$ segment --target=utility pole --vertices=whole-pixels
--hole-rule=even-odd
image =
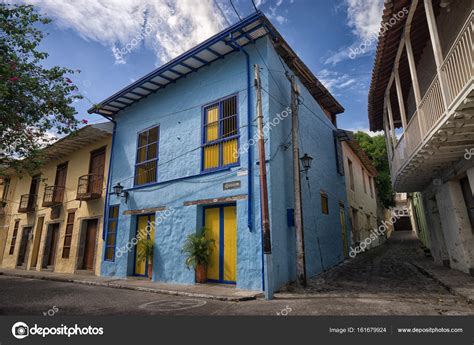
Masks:
[[[292,132],[291,132],[293,151],[293,175],[294,197],[294,215],[296,238],[296,261],[297,283],[301,286],[306,286],[306,269],[305,262],[304,239],[304,234],[302,212],[301,184],[300,177],[299,147],[298,146],[298,113],[297,98],[299,94],[298,87],[295,80],[295,76],[291,75],[289,79],[291,83],[291,100],[292,122]]]
[[[262,104],[261,89],[260,72],[259,67],[256,63],[254,66],[254,79],[256,91],[257,107],[258,138],[259,156],[260,185],[261,205],[262,210],[261,214],[262,220],[263,246],[265,277],[265,298],[269,300],[273,298],[273,271],[271,247],[270,227],[268,203],[267,174],[266,173],[266,162],[265,147],[263,125],[263,117]]]

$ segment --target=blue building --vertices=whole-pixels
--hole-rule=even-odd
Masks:
[[[336,138],[336,115],[344,111],[342,107],[297,56],[263,14],[255,13],[176,58],[111,96],[89,111],[110,119],[115,125],[108,190],[107,215],[103,234],[105,242],[101,275],[121,277],[146,275],[148,266],[152,263],[153,281],[188,284],[195,284],[195,272],[186,268],[182,247],[188,234],[194,233],[204,226],[210,230],[216,240],[214,253],[207,272],[209,280],[222,283],[235,284],[238,289],[264,290],[258,150],[256,143],[256,99],[253,78],[253,65],[261,66],[262,100],[266,137],[269,203],[275,290],[296,278],[295,230],[292,221],[293,201],[290,96],[290,85],[285,73],[295,75],[300,89],[299,122],[300,152],[314,157],[312,166],[302,178],[305,256],[308,278],[342,261],[347,253],[349,230],[345,189],[340,146]],[[148,222],[155,224],[147,236],[153,237],[155,243],[153,260],[136,260],[136,235],[145,232]],[[112,188],[118,184],[124,188],[121,197],[114,194]]]

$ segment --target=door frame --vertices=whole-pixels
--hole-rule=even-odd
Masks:
[[[23,225],[25,226],[21,226],[21,235],[19,239],[18,254],[16,257],[16,262],[15,267],[18,268],[20,267],[19,258],[20,260],[20,255],[22,248],[21,249],[23,242],[25,245],[25,251],[24,253],[22,265],[24,264],[24,268],[26,271],[28,264],[29,256],[29,252],[31,248],[31,241],[29,238],[33,231],[34,227],[34,225]],[[25,238],[25,230],[29,228],[28,238],[27,236],[26,240]],[[23,240],[25,239],[25,242]]]
[[[137,253],[138,241],[137,243],[134,247],[133,264],[133,268],[132,275],[136,277],[148,277],[148,266],[149,260],[148,255],[145,261],[145,274],[141,275],[136,273],[136,265]],[[148,217],[148,221],[151,216],[155,217],[155,221],[156,219],[156,214],[154,213],[147,213],[145,214],[141,214],[136,216],[135,219],[135,227],[134,238],[137,238],[138,232],[139,221],[137,220],[141,217]],[[155,235],[156,228],[154,227],[153,231],[154,229],[153,235]],[[147,233],[147,239],[149,239],[149,233]]]
[[[57,233],[58,236],[56,240],[57,244],[55,250],[55,254],[54,261],[52,267],[53,271],[54,271],[58,257],[59,245],[60,236],[61,230],[61,226],[63,223],[63,221],[51,221],[53,222],[48,222],[42,226],[46,225],[45,240],[42,246],[41,265],[41,270],[47,269],[48,266],[47,261],[49,261],[49,255],[51,255],[51,248],[48,252],[48,258],[45,257],[46,247],[48,243],[48,239],[50,231],[53,231],[52,227],[56,225],[58,226]],[[52,241],[48,244],[51,246]]]
[[[219,252],[219,280],[211,279],[207,279],[208,282],[222,284],[233,285],[237,285],[237,259],[236,262],[236,281],[227,281],[223,279],[224,275],[223,269],[224,257],[224,241],[223,243],[224,235],[224,225],[223,212],[224,211],[219,211],[219,227],[220,225],[219,234],[220,243],[218,244]],[[206,205],[202,207],[202,227],[205,228],[205,213],[206,209],[217,208],[223,210],[224,207],[233,206],[236,208],[236,254],[236,256],[238,252],[237,229],[237,205],[234,201],[230,203],[218,203],[214,204]]]
[[[85,271],[87,270],[82,268],[84,258],[85,250],[85,245],[84,241],[86,240],[87,230],[87,222],[91,220],[97,220],[97,227],[95,243],[94,250],[93,269],[89,271],[95,273],[95,270],[97,262],[97,256],[99,241],[99,231],[101,227],[100,221],[102,217],[100,216],[96,216],[94,217],[90,217],[78,218],[78,221],[80,221],[80,231],[76,247],[77,256],[76,254],[75,272],[80,271]],[[84,246],[80,247],[83,242]]]

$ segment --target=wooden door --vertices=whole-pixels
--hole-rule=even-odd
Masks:
[[[88,270],[94,270],[94,264],[95,252],[97,235],[98,219],[88,220],[87,223],[85,238],[84,255],[83,263],[82,268]]]
[[[143,249],[144,243],[140,240],[145,239],[154,240],[154,231],[155,215],[144,215],[137,217],[137,226],[136,237],[138,240],[137,244],[135,247],[135,258],[134,275],[139,276],[147,276],[148,266],[152,263],[150,262],[151,258],[149,256],[141,258],[139,254]]]
[[[30,269],[32,269],[36,268],[37,264],[39,249],[44,221],[44,217],[39,217],[37,221],[36,229],[34,237],[33,244],[32,259]]]
[[[55,186],[64,187],[65,187],[66,183],[67,171],[68,163],[63,163],[65,164],[58,165],[57,168],[55,180]],[[62,198],[64,191],[62,188],[55,188],[54,191],[53,200],[56,201],[62,200]]]
[[[342,235],[343,249],[344,257],[348,257],[349,254],[348,249],[348,243],[346,226],[345,213],[345,208],[343,204],[340,204],[340,219]]]
[[[237,234],[236,211],[236,205],[229,206],[209,207],[204,209],[204,226],[206,229],[206,236],[214,241],[213,249],[211,255],[207,271],[208,280],[221,283],[236,284],[237,248]]]
[[[40,176],[38,175],[32,177],[32,181],[31,181],[29,193],[31,196],[28,200],[28,209],[33,209],[35,206],[36,202],[36,198],[40,181]]]
[[[32,229],[31,227],[24,227],[22,235],[20,245],[18,258],[17,262],[17,266],[20,266],[24,264],[26,260],[25,260],[27,256],[28,241],[30,233]]]
[[[88,193],[96,193],[100,191],[102,187],[102,184],[105,166],[105,156],[106,152],[105,147],[99,149],[92,152],[91,153],[89,169],[89,174],[91,174],[88,185]]]
[[[49,254],[47,262],[47,266],[54,266],[57,247],[59,235],[59,223],[54,224],[50,225],[51,236],[49,246]]]
[[[67,169],[67,163],[63,163],[65,164],[58,165],[57,168],[55,180],[55,185],[58,186],[64,186],[66,185]]]

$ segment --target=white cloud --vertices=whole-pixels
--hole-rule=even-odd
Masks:
[[[373,137],[379,135],[384,135],[384,133],[383,131],[379,131],[375,132],[369,130],[369,128],[361,126],[357,126],[355,127],[349,128],[345,128],[345,130],[350,131],[354,133],[361,131],[366,133],[370,136]]]
[[[284,24],[284,23],[288,22],[288,18],[285,17],[278,12],[282,12],[278,10],[283,3],[283,0],[277,0],[275,4],[275,6],[269,6],[269,13],[266,13],[269,19],[273,19],[276,21],[280,24]]]
[[[131,1],[115,0],[96,0],[92,1],[84,0],[24,0],[22,1],[34,5],[53,19],[58,26],[75,30],[84,39],[98,42],[111,49],[117,64],[124,64],[129,56],[120,53],[126,46],[131,51],[143,45],[154,50],[159,61],[163,63],[175,57],[223,29],[226,25],[224,18],[213,0],[200,0],[197,7],[195,0],[176,0],[172,2],[165,0],[135,0]]]
[[[346,88],[356,82],[356,79],[347,74],[334,71],[326,70],[328,69],[322,69],[317,75],[318,78],[326,88],[328,88],[333,94],[338,90]]]
[[[352,28],[353,33],[361,40],[365,40],[378,33],[380,26],[382,16],[383,4],[383,0],[346,0],[347,12],[347,25]]]
[[[351,28],[351,31],[354,36],[354,42],[348,46],[342,47],[335,52],[329,52],[328,56],[323,64],[328,64],[335,65],[340,62],[348,59],[366,55],[371,53],[376,47],[378,33],[380,29],[383,6],[383,0],[345,0],[344,4],[346,8],[347,26]]]

